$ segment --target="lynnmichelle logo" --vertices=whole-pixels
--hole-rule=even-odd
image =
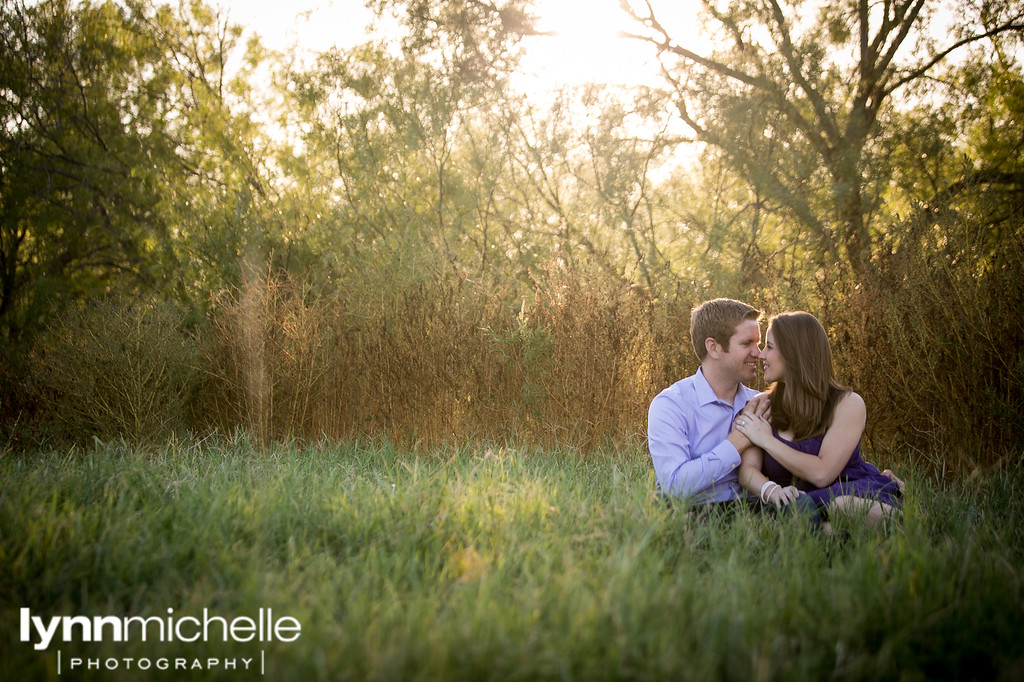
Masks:
[[[254,671],[258,669],[262,674],[265,663],[265,653],[260,649],[259,659],[242,657],[228,658],[201,657],[191,658],[145,657],[93,658],[74,656],[65,659],[60,648],[61,644],[104,642],[187,643],[259,643],[293,642],[301,636],[301,622],[290,616],[275,617],[272,609],[260,608],[255,618],[247,616],[228,618],[212,614],[204,608],[201,616],[177,616],[170,607],[166,616],[53,616],[47,619],[31,613],[30,608],[20,608],[20,642],[31,644],[36,651],[56,650],[58,675],[66,665],[68,670],[209,670],[213,669]]]

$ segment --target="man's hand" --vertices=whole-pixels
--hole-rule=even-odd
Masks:
[[[762,417],[766,420],[770,421],[771,417],[771,407],[769,393],[760,393],[748,401],[740,413],[746,415],[753,417]]]

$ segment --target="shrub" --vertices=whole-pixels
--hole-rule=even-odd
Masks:
[[[61,440],[81,442],[97,438],[104,440],[123,438],[132,442],[159,440],[191,424],[190,412],[201,375],[195,341],[183,331],[179,314],[169,305],[110,299],[76,309],[60,317],[49,329],[45,351],[34,359],[32,373],[32,388],[49,434]]]
[[[995,236],[990,225],[950,212],[922,214],[900,243],[878,258],[875,278],[847,287],[831,315],[841,356],[837,364],[848,369],[850,381],[862,391],[869,405],[869,423],[875,443],[887,449],[908,446],[940,470],[996,466],[1009,450],[1024,445],[1019,423],[1024,413],[1024,278],[1024,226],[1002,227],[1007,234]]]

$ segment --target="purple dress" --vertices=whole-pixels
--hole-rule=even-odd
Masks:
[[[795,485],[798,489],[807,493],[819,508],[825,507],[834,498],[846,495],[872,499],[895,507],[900,505],[902,495],[896,482],[882,474],[876,467],[862,459],[860,455],[860,444],[858,443],[849,460],[835,481],[829,486],[815,489],[813,485],[794,476],[766,452],[763,457],[762,472],[770,479],[784,486]],[[818,455],[823,440],[823,436],[793,442],[781,437],[773,430],[775,437],[798,451],[814,455]]]

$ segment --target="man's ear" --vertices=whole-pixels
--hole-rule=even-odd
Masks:
[[[706,350],[709,356],[713,358],[717,359],[720,347],[717,341],[712,337],[707,337],[704,342]]]

